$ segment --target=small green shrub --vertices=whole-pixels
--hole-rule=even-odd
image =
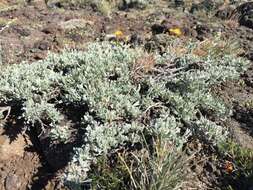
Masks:
[[[220,144],[219,148],[222,153],[227,157],[229,158],[233,165],[233,172],[228,174],[225,176],[226,184],[226,189],[236,189],[240,188],[244,189],[248,189],[252,186],[253,180],[253,151],[249,149],[241,147],[241,146],[233,141],[233,140],[230,139],[225,142],[227,143]]]
[[[138,81],[134,80],[136,61],[146,54],[140,49],[133,49],[120,44],[116,45],[108,42],[90,44],[85,52],[75,51],[66,51],[59,55],[53,53],[45,60],[30,64],[0,65],[0,103],[8,105],[14,104],[23,105],[21,117],[25,120],[28,127],[38,125],[51,131],[50,135],[52,139],[67,142],[69,138],[73,138],[71,125],[60,125],[68,118],[69,122],[76,121],[76,127],[85,131],[82,137],[81,146],[73,148],[73,156],[65,170],[63,178],[66,183],[77,189],[90,178],[91,166],[98,163],[100,156],[114,153],[118,150],[130,147],[130,151],[134,151],[136,146],[140,145],[145,148],[144,134],[153,138],[157,137],[161,138],[162,147],[170,144],[177,153],[167,151],[162,160],[150,152],[151,161],[146,165],[156,171],[150,178],[146,179],[139,175],[146,170],[138,170],[133,181],[138,181],[140,176],[146,183],[138,185],[146,185],[152,189],[159,189],[160,184],[155,184],[164,178],[169,182],[160,186],[164,187],[173,188],[182,182],[177,178],[173,179],[184,166],[177,163],[173,169],[170,164],[177,161],[178,155],[182,155],[183,146],[190,134],[208,142],[215,147],[226,140],[227,131],[209,119],[212,116],[225,118],[230,112],[223,103],[212,95],[211,87],[227,80],[237,79],[240,73],[247,68],[248,62],[243,59],[231,55],[217,56],[210,54],[204,57],[193,55],[192,50],[199,44],[187,43],[188,53],[180,57],[169,51],[163,55],[155,55],[153,67],[147,72],[140,71]],[[70,115],[67,108],[71,105],[81,108],[82,112],[77,110]],[[145,168],[146,164],[141,162],[142,158],[139,154],[135,159],[139,165]],[[160,174],[155,164],[160,161],[164,162],[161,166],[164,170]],[[172,177],[167,173],[173,172]],[[162,152],[166,151],[163,147]]]

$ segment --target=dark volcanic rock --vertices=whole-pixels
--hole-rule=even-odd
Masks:
[[[238,20],[240,24],[241,25],[245,26],[249,28],[253,29],[253,2],[249,2],[245,3],[236,8],[235,12],[234,10],[234,15],[238,16]]]
[[[170,17],[172,18],[167,18],[162,21],[161,23],[152,25],[151,29],[153,34],[160,34],[168,32],[168,29],[172,28],[179,27],[183,26],[183,23],[179,21],[178,21],[174,18]]]
[[[42,29],[42,32],[46,34],[54,34],[62,30],[60,28],[57,24],[49,24],[49,25]]]
[[[253,9],[250,11],[241,18],[239,22],[240,24],[241,25],[245,26],[249,28],[253,29]]]
[[[202,40],[203,40],[208,37],[211,33],[211,32],[210,28],[206,25],[202,24],[200,24],[196,26],[197,38],[197,39]]]
[[[230,18],[234,10],[234,7],[232,6],[226,6],[228,7],[223,7],[218,10],[215,15],[217,17],[222,19],[226,19]]]
[[[253,61],[253,50],[247,54],[247,58],[252,61]]]
[[[52,48],[50,46],[52,45],[47,41],[40,41],[36,43],[35,42],[34,47],[35,49],[46,50],[48,50]]]
[[[167,28],[167,27],[161,24],[154,24],[151,28],[153,34],[160,34],[165,32]]]

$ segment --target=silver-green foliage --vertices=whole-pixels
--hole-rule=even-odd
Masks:
[[[175,84],[176,89],[170,89],[166,87],[168,80],[165,76],[157,79],[155,76],[149,76],[144,80],[149,86],[148,91],[140,100],[139,97],[138,90],[135,100],[139,100],[136,109],[138,114],[134,114],[136,116],[146,109],[139,109],[156,105],[153,100],[159,98],[162,104],[170,105],[167,107],[162,107],[160,111],[163,113],[170,113],[176,116],[177,119],[185,121],[188,125],[189,130],[191,130],[194,135],[199,135],[199,137],[203,137],[215,145],[225,140],[227,134],[225,130],[221,127],[203,117],[199,118],[197,116],[201,108],[212,110],[218,116],[224,116],[229,113],[225,106],[217,99],[212,96],[210,89],[211,86],[227,80],[232,80],[238,78],[240,73],[246,68],[247,62],[243,59],[227,55],[222,59],[210,56],[204,59],[202,59],[195,57],[189,54],[179,60],[178,64],[179,67],[184,66],[186,67],[197,62],[203,62],[203,69],[199,70],[199,69],[183,71],[177,76],[169,81]],[[181,122],[175,122],[175,119],[170,117],[169,123],[167,117],[162,117],[153,120],[153,127],[157,133],[167,135],[169,140],[180,150],[182,147],[184,139],[180,134],[180,130]],[[87,138],[94,136],[96,140],[100,139],[99,143],[103,146],[101,154],[106,153],[119,145],[123,142],[129,140],[129,136],[119,139],[118,136],[110,135],[107,142],[102,138],[106,136],[103,129],[99,129],[101,136],[96,133],[96,135],[90,135]],[[86,171],[85,168],[89,168],[91,161],[87,160],[89,162],[80,161],[76,158],[83,158],[82,153],[77,150],[75,160],[71,163],[78,166],[79,170],[76,169],[75,172],[80,171],[79,176],[87,176],[81,171]],[[68,171],[67,179],[76,180],[80,182],[79,177],[75,178],[73,172]],[[162,64],[166,64],[168,61],[167,54],[156,61]],[[112,94],[108,94],[107,98],[111,98]],[[95,140],[90,138],[89,142],[93,142]],[[85,163],[83,170],[81,163]],[[111,134],[112,130],[105,133]],[[169,57],[173,57],[173,55],[169,55]],[[195,128],[199,128],[196,132]]]
[[[144,76],[140,83],[134,83],[131,77],[133,64],[144,53],[138,49],[131,49],[126,46],[105,42],[90,44],[85,52],[75,51],[65,51],[61,55],[51,54],[46,60],[30,64],[25,63],[17,65],[0,66],[0,102],[7,104],[13,102],[23,105],[23,119],[30,125],[39,124],[43,127],[51,126],[51,137],[55,140],[67,141],[71,136],[71,129],[67,126],[60,125],[64,119],[64,115],[58,105],[78,104],[88,108],[79,127],[86,131],[83,137],[83,146],[74,148],[73,158],[66,169],[64,177],[65,181],[79,184],[86,180],[92,163],[96,163],[96,156],[113,152],[118,148],[141,141],[143,129],[154,132],[173,144],[179,152],[186,141],[189,134],[198,135],[214,144],[214,145],[225,139],[226,133],[222,127],[217,125],[201,115],[201,110],[211,110],[215,115],[225,117],[228,113],[226,107],[216,98],[212,94],[209,87],[227,80],[238,78],[240,73],[247,67],[247,63],[244,59],[226,55],[222,58],[211,55],[204,58],[193,56],[190,52],[179,58],[169,52],[165,55],[156,57],[156,64],[165,65],[169,62],[175,62],[176,68],[184,68],[173,77],[169,79],[168,74],[158,76],[150,74]],[[149,118],[148,114],[152,109],[158,111],[153,117]],[[184,124],[188,128],[185,134],[181,135],[181,128]],[[202,64],[198,69],[190,67],[197,63]],[[147,85],[146,91],[142,92],[142,83]],[[144,117],[148,117],[148,123],[141,122]]]
[[[139,133],[144,129],[136,123],[124,124],[109,123],[105,124],[100,124],[94,121],[87,126],[87,131],[85,141],[86,143],[81,147],[75,149],[75,153],[73,159],[69,165],[67,169],[64,177],[67,182],[74,182],[80,184],[86,180],[88,176],[87,175],[91,164],[96,162],[96,158],[97,156],[106,154],[113,151],[118,147],[123,145],[128,142],[134,143],[140,141]]]
[[[130,68],[130,64],[139,53],[125,49],[125,47],[115,46],[111,44],[104,43],[102,44],[94,44],[88,48],[87,52],[80,52],[74,51],[64,53],[60,56],[52,54],[46,60],[31,64],[21,64],[17,65],[1,66],[0,81],[0,102],[13,102],[22,103],[24,107],[24,118],[29,122],[33,123],[43,120],[50,120],[52,124],[57,124],[61,119],[59,111],[54,107],[58,103],[63,102],[67,104],[73,102],[80,102],[89,106],[91,112],[95,111],[97,115],[106,120],[112,120],[124,115],[130,114],[134,116],[137,114],[135,109],[137,102],[140,97],[137,92],[137,87],[135,88],[126,77]],[[120,75],[120,79],[115,82],[109,79],[113,75]],[[62,99],[49,104],[49,100],[54,100],[58,95]]]

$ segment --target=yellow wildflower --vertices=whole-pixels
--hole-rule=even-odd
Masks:
[[[115,37],[118,38],[122,38],[124,35],[122,31],[120,30],[118,30],[114,32]]]
[[[169,31],[170,34],[177,36],[181,36],[182,34],[182,32],[180,28],[170,28]]]

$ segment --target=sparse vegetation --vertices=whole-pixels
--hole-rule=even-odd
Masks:
[[[227,123],[232,120],[242,128],[251,124],[251,116],[247,116],[247,123],[241,121],[248,110],[252,110],[252,101],[248,96],[245,100],[228,98],[218,91],[227,91],[222,87],[229,83],[236,84],[239,89],[245,88],[248,94],[252,89],[252,75],[246,74],[252,66],[247,57],[246,45],[237,39],[242,29],[238,30],[238,34],[230,35],[229,31],[234,29],[225,24],[225,18],[216,18],[217,9],[239,4],[233,1],[164,1],[160,4],[152,0],[55,0],[42,2],[26,2],[27,12],[18,17],[20,24],[23,17],[37,22],[32,29],[19,26],[19,23],[11,25],[15,18],[10,16],[10,20],[0,19],[0,32],[4,35],[13,32],[20,37],[10,43],[4,38],[0,38],[5,53],[0,52],[0,126],[8,136],[12,128],[26,136],[33,136],[31,144],[37,144],[42,159],[46,159],[45,164],[57,165],[50,170],[53,183],[49,182],[47,186],[58,183],[54,188],[59,189],[59,184],[70,190],[96,189],[117,190],[117,189],[152,190],[186,189],[191,186],[198,189],[222,188],[226,189],[251,188],[253,173],[253,153],[236,142]],[[16,53],[15,56],[20,57],[25,55],[23,63],[3,64],[1,54],[6,58],[6,44],[16,45],[20,41],[29,48]],[[54,48],[68,38],[68,42],[83,44],[72,49],[61,50]],[[41,15],[33,18],[27,11],[32,7],[39,9],[39,3],[43,3],[45,12]],[[238,105],[246,109],[244,116],[236,115]],[[56,16],[57,26],[48,18],[47,13]],[[47,27],[41,28],[39,19],[44,20],[47,17]],[[31,45],[28,40],[30,36],[36,36],[36,43]],[[193,178],[202,182],[200,187],[194,187]],[[64,16],[55,13],[64,14],[65,10],[76,14]],[[41,53],[50,50],[58,53],[49,52],[44,58]],[[83,9],[88,12],[85,16],[80,12],[74,12]],[[59,155],[64,158],[59,159],[64,163],[57,163]],[[223,22],[222,28],[215,27]],[[84,23],[82,27],[77,26],[80,22]],[[184,19],[188,22],[175,21]],[[34,31],[37,26],[40,32]],[[18,135],[12,135],[13,140]],[[93,10],[98,12],[92,15]]]

